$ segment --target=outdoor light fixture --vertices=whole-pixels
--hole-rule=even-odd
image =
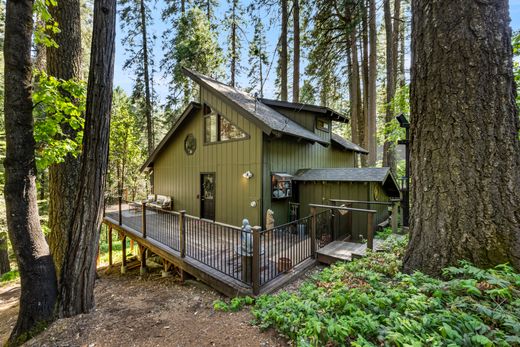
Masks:
[[[245,174],[244,172],[242,176],[247,179],[249,179],[253,177],[253,173],[252,172],[248,170],[247,172],[246,170]]]

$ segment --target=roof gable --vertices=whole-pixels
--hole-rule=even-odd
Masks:
[[[232,87],[189,69],[183,68],[184,73],[198,84],[208,89],[229,101],[235,108],[238,112],[261,128],[265,133],[269,135],[277,132],[327,145],[329,144],[317,135],[273,109],[259,101],[249,94]]]

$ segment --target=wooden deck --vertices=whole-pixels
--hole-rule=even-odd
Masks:
[[[337,261],[351,261],[354,259],[366,256],[367,252],[367,243],[359,243],[340,241],[334,241],[316,251],[318,263],[331,264]],[[385,251],[384,240],[375,238],[374,241],[374,251]],[[396,237],[402,237],[401,235]]]
[[[118,231],[121,238],[128,237],[143,247],[161,257],[166,264],[171,265],[203,281],[220,292],[230,297],[254,294],[251,280],[251,270],[243,273],[244,258],[240,255],[241,239],[241,230],[235,227],[225,226],[192,217],[184,219],[184,256],[181,252],[181,241],[179,215],[155,210],[147,210],[145,220],[140,210],[125,208],[121,213],[121,225],[119,221],[119,211],[113,209],[106,212],[104,222],[109,228]],[[309,237],[303,237],[293,234],[281,234],[273,232],[263,232],[261,239],[261,255],[259,259],[259,294],[270,292],[289,282],[298,276],[307,268],[315,264],[315,260],[305,255],[310,253],[311,243]],[[291,259],[294,265],[290,271],[284,272],[279,269],[278,263],[282,257]],[[143,219],[146,224],[146,234],[143,238]],[[308,250],[307,254],[301,250]]]

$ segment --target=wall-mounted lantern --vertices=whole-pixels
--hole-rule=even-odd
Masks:
[[[251,179],[253,177],[253,173],[252,172],[248,170],[249,171],[244,172],[242,176],[247,179]]]

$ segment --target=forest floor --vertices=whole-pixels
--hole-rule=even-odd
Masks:
[[[233,313],[216,312],[213,308],[213,302],[223,297],[203,284],[194,280],[188,280],[182,285],[177,277],[162,278],[157,270],[141,277],[138,268],[121,275],[114,269],[110,274],[99,270],[100,277],[96,282],[95,293],[96,307],[93,312],[71,318],[58,320],[45,331],[28,342],[27,346],[197,346],[287,346],[287,341],[272,330],[263,332],[257,327],[251,325],[252,315],[246,310]],[[0,286],[0,346],[7,338],[16,320],[20,290],[19,282]]]

